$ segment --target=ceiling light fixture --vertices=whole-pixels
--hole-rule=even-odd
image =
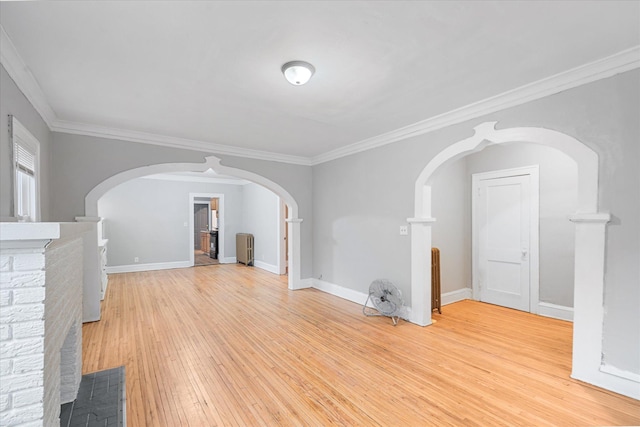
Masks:
[[[291,61],[284,64],[281,69],[285,77],[291,84],[296,85],[302,85],[308,82],[311,77],[315,72],[315,68],[310,63],[303,61]]]

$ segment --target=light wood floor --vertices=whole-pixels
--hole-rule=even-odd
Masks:
[[[200,250],[194,250],[194,266],[214,265],[218,265],[220,260],[216,259],[210,258],[209,253],[206,253]]]
[[[85,373],[125,365],[128,426],[152,426],[293,425],[304,426],[347,425],[351,426],[502,425],[640,425],[640,402],[569,379],[571,355],[571,324],[476,302],[467,301],[445,306],[435,325],[423,328],[402,321],[394,328],[389,318],[362,316],[361,306],[312,289],[288,292],[285,278],[243,265],[220,265],[208,267],[110,275],[107,295],[102,308],[102,320],[83,326],[83,369]]]

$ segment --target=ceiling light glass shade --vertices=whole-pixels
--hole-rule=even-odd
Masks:
[[[302,61],[292,61],[287,63],[282,66],[282,71],[285,77],[291,84],[296,85],[302,85],[308,82],[311,77],[315,72],[315,68],[310,64],[306,62]]]

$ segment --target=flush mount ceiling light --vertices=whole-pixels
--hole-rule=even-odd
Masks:
[[[315,72],[315,68],[310,63],[303,61],[291,61],[284,64],[281,69],[285,77],[291,84],[296,85],[302,85],[308,82],[311,77]]]

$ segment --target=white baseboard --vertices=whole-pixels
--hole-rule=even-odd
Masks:
[[[304,280],[311,280],[311,287],[338,297],[354,302],[358,304],[363,305],[367,299],[368,295],[362,292],[357,291],[335,284],[321,280],[312,278]]]
[[[219,258],[219,263],[222,264],[233,264],[237,263],[237,261],[236,257],[226,257],[222,258]]]
[[[254,260],[254,266],[275,274],[279,274],[279,269],[277,265],[274,265],[266,263],[262,261]]]
[[[174,262],[159,263],[137,264],[129,265],[111,266],[107,266],[106,271],[108,274],[134,272],[149,271],[171,269],[192,267],[192,264],[188,261],[178,261]]]
[[[598,370],[592,373],[585,378],[577,378],[572,374],[572,378],[595,385],[595,386],[609,390],[635,399],[640,401],[640,374],[624,371],[610,365],[602,364]]]
[[[304,279],[301,279],[297,285],[294,285],[294,288],[291,290],[296,290],[303,289],[312,288],[313,286],[314,279],[312,278],[308,278]]]
[[[622,370],[613,366],[605,364],[602,364],[600,368],[601,371],[608,374],[617,376],[618,377],[632,381],[636,383],[640,384],[640,374]],[[640,391],[640,387],[638,390]]]
[[[554,318],[573,322],[573,308],[554,304],[545,302],[538,302],[538,314],[542,316]]]
[[[367,302],[368,294],[341,286],[339,285],[317,279],[311,278],[302,280],[305,284],[310,284],[312,288],[316,289],[355,303],[362,306]],[[417,323],[412,318],[412,314],[411,307],[405,305],[403,314],[400,317],[412,323]],[[369,301],[366,307],[375,308],[373,304]]]
[[[445,293],[441,295],[441,305],[446,305],[454,303],[460,301],[468,299],[472,299],[472,289],[468,288],[461,289]]]

